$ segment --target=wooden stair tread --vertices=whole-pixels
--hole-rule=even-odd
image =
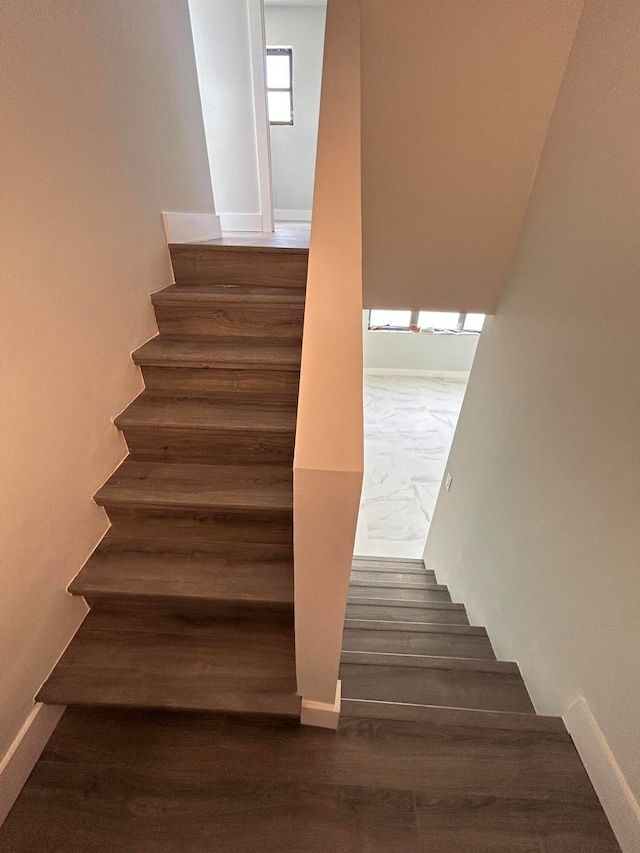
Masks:
[[[368,569],[352,568],[350,579],[351,583],[356,582],[384,582],[401,585],[406,585],[404,583],[420,585],[437,583],[435,572],[424,569],[419,573],[415,572],[372,570]]]
[[[199,305],[236,304],[259,305],[267,309],[270,305],[290,305],[304,307],[305,301],[305,292],[304,288],[242,285],[210,285],[202,284],[173,285],[151,294],[153,305],[168,305],[193,306],[197,309]]]
[[[439,584],[427,580],[415,582],[407,581],[393,581],[361,580],[353,577],[350,582],[350,588],[358,588],[376,590],[380,589],[389,590],[403,589],[414,590],[428,589],[435,591],[448,591],[448,586]]]
[[[296,371],[300,370],[301,346],[299,342],[278,343],[262,338],[228,338],[220,336],[206,336],[190,335],[178,336],[158,335],[133,353],[133,360],[138,366],[163,367],[250,369],[272,369]]]
[[[414,608],[435,609],[464,612],[465,608],[463,604],[448,602],[428,602],[417,600],[393,599],[368,597],[356,598],[349,597],[348,604],[363,605],[385,607]]]
[[[292,471],[288,466],[270,465],[266,466],[214,465],[187,463],[138,462],[126,459],[94,497],[98,505],[120,507],[174,508],[184,510],[233,510],[291,512],[293,500],[292,489]]]
[[[112,631],[102,627],[104,620],[99,613],[90,612],[53,672],[38,694],[38,701],[66,705],[108,705],[113,706],[277,714],[298,716],[300,703],[296,691],[293,627],[253,620],[214,620],[197,623],[192,631],[187,620],[180,622],[180,631],[144,630],[144,614],[139,608],[127,619],[115,619]]]
[[[465,727],[521,732],[554,733],[562,736],[566,742],[572,742],[561,717],[545,716],[530,713],[512,712],[502,712],[478,709],[468,709],[434,705],[430,705],[342,698],[341,716],[347,718],[358,718],[403,721],[426,725]]]
[[[347,618],[344,625],[345,629],[385,632],[398,632],[437,633],[450,633],[468,636],[487,637],[487,632],[484,627],[458,624],[436,623],[405,622],[370,620],[366,620]]]
[[[495,654],[484,629],[463,625],[431,624],[392,622],[377,622],[370,620],[358,620],[346,618],[342,645],[343,651],[396,653],[410,655],[425,655],[468,659],[472,658],[495,660]]]
[[[500,674],[521,678],[518,664],[512,661],[466,659],[414,654],[403,654],[350,651],[343,651],[341,657],[341,664],[347,664],[377,666],[457,671],[480,672]]]
[[[176,429],[229,431],[234,432],[240,431],[291,434],[295,433],[296,413],[293,408],[272,408],[249,403],[233,403],[203,398],[175,398],[154,396],[144,392],[115,420],[116,427],[125,430],[129,427],[156,429],[161,428]]]
[[[85,596],[91,601],[101,598],[122,597],[181,601],[198,600],[206,602],[248,603],[267,606],[293,606],[293,561],[238,562],[198,551],[188,554],[104,551],[97,550],[69,587],[70,592]]]

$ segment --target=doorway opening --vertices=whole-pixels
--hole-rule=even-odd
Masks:
[[[367,310],[363,315],[365,458],[365,471],[355,547],[355,555],[421,559],[440,490],[446,474],[446,465],[485,316],[481,314],[454,312]]]

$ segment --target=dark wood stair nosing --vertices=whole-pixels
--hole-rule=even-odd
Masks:
[[[378,666],[479,672],[521,677],[519,666],[516,662],[487,659],[467,658],[399,653],[355,651],[343,651],[341,655],[341,665]]]

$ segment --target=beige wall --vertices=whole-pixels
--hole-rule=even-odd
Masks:
[[[366,307],[493,312],[509,271],[523,214],[583,0],[404,0],[362,0],[363,180],[363,273],[364,303]]]
[[[551,125],[505,295],[494,318],[486,320],[448,465],[453,477],[451,492],[441,492],[424,556],[456,598],[466,601],[473,623],[486,624],[499,657],[518,659],[538,711],[563,715],[577,697],[584,696],[636,798],[640,798],[640,244],[638,226],[640,219],[640,6],[631,0],[587,0]]]
[[[129,353],[156,331],[148,293],[170,283],[171,275],[161,221],[161,211],[214,212],[186,0],[84,0],[79,4],[52,0],[11,0],[0,5],[0,289],[0,368],[1,374],[0,489],[0,758],[31,709],[34,695],[84,615],[83,603],[64,591],[108,526],[105,514],[92,501],[92,496],[125,454],[125,445],[110,421],[141,390],[141,379]]]

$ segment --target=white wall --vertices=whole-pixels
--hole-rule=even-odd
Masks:
[[[475,334],[459,335],[449,334],[401,333],[374,331],[368,330],[369,310],[364,310],[363,315],[363,361],[365,369],[423,370],[441,372],[456,372],[470,373],[480,336]]]
[[[518,0],[362,0],[363,240],[364,305],[380,308],[415,309],[492,313],[508,276],[522,218],[583,0]]]
[[[293,47],[293,76],[294,122],[292,126],[275,126],[270,127],[274,203],[277,219],[310,219],[312,206],[322,66],[326,9],[319,7],[287,6],[268,6],[265,13],[267,45]]]
[[[160,212],[214,213],[187,0],[85,0],[81,3],[60,3],[55,0],[24,0],[0,6],[0,120],[2,135],[0,229],[1,309],[0,355],[2,395],[0,522],[0,760],[33,707],[33,697],[85,614],[84,603],[64,591],[107,529],[107,518],[91,499],[127,452],[112,419],[141,391],[143,381],[129,354],[156,331],[149,293],[172,282]]]
[[[255,231],[272,230],[272,208],[268,153],[268,133],[264,84],[263,42],[264,34],[260,0],[189,0],[207,145],[217,209],[223,229]]]
[[[630,0],[587,0],[551,125],[505,293],[494,318],[487,317],[448,464],[454,480],[450,492],[441,491],[424,557],[457,599],[466,602],[472,622],[486,625],[499,657],[518,659],[538,712],[566,715],[579,747],[629,851],[640,849],[640,813],[632,798],[640,799],[640,522],[640,370],[640,242],[637,235],[640,218],[640,55],[636,36],[640,30],[640,6]],[[568,710],[580,695],[585,698],[605,740],[580,709]],[[616,779],[616,761],[629,787]]]

